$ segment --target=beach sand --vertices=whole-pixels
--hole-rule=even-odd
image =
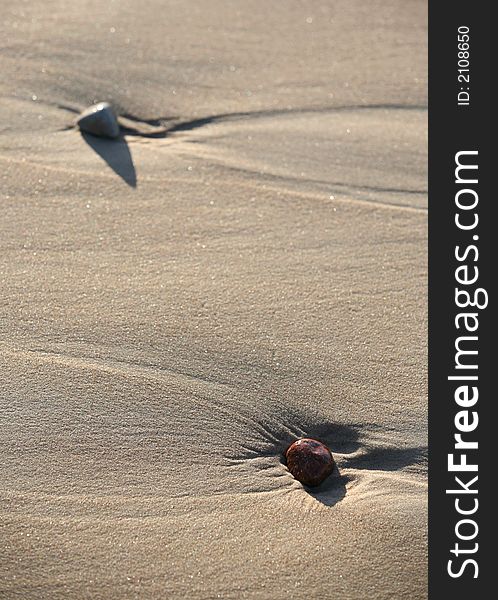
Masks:
[[[42,0],[3,2],[0,98],[1,121],[0,322],[0,597],[9,599],[243,599],[421,599],[427,597],[426,538],[426,220],[426,2],[418,0],[244,2]],[[317,437],[331,446],[339,471],[315,490],[303,488],[286,470],[281,453],[300,436]],[[95,101],[111,101],[129,128],[123,139],[114,142],[83,135],[71,126],[77,113]]]

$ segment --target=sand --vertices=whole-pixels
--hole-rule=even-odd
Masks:
[[[175,0],[115,0],[3,2],[0,98],[1,121],[0,322],[0,597],[30,599],[221,598],[426,599],[426,416],[426,3],[420,0],[242,2]],[[280,457],[288,444],[300,436],[318,437],[330,445],[340,471],[315,491],[306,489],[291,477]],[[103,99],[113,102],[129,128],[121,142],[98,140],[71,128],[76,112]]]

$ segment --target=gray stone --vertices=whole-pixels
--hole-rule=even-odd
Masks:
[[[115,114],[110,104],[106,102],[101,102],[90,107],[81,113],[76,122],[80,130],[98,136],[111,138],[113,139],[118,137],[120,133],[120,128]]]

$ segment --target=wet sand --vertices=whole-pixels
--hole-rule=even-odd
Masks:
[[[426,5],[421,1],[237,3],[219,1],[69,2],[6,2],[2,24],[0,158],[2,169],[0,352],[0,598],[66,599],[155,598],[259,598],[426,599],[426,193]],[[281,453],[300,436],[320,437],[332,449],[339,471],[316,490],[304,489],[286,470]],[[124,138],[114,142],[82,135],[71,126],[77,112],[100,99],[113,102],[127,127]]]

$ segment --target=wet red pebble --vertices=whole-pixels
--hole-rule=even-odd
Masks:
[[[310,438],[304,438],[296,441],[290,445],[285,454],[288,469],[295,478],[303,484],[307,486],[316,486],[323,482],[334,470],[335,463],[331,453],[327,446],[321,442]]]

